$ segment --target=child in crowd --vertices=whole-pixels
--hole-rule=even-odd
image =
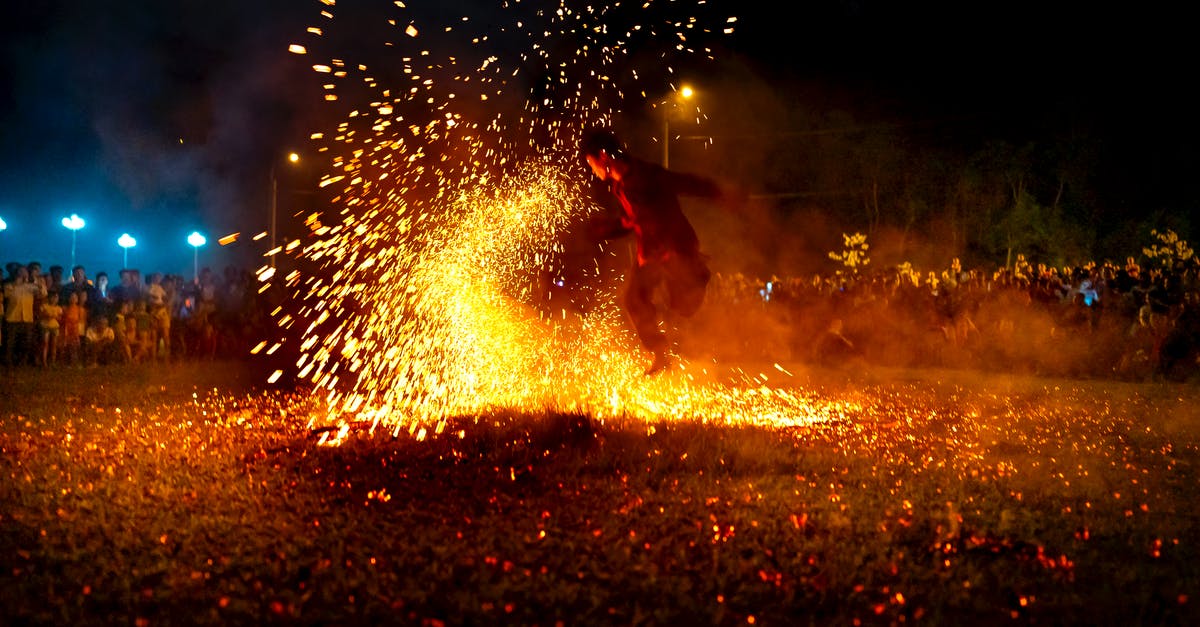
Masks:
[[[120,305],[114,318],[114,331],[118,355],[122,362],[131,364],[136,346],[136,323],[132,314],[132,302],[124,301]],[[132,325],[132,333],[130,330]]]
[[[140,300],[135,303],[132,318],[132,332],[136,338],[136,349],[133,353],[134,362],[138,363],[154,357],[155,342],[153,320],[148,310],[147,301]]]
[[[169,353],[169,330],[170,314],[167,306],[168,298],[168,293],[164,283],[164,275],[159,272],[153,272],[149,278],[149,284],[146,289],[146,300],[151,321],[149,357],[156,360],[165,353]],[[160,343],[167,346],[160,346]]]
[[[169,361],[170,355],[170,347],[171,315],[170,310],[165,304],[154,307],[151,312],[153,332],[155,340],[153,351],[156,359],[161,357],[165,361]]]
[[[63,307],[60,349],[66,362],[73,365],[79,362],[82,333],[82,325],[86,324],[85,313],[79,302],[79,292],[71,291],[68,297],[67,305]]]
[[[39,327],[41,334],[41,346],[40,365],[44,366],[55,365],[63,308],[54,299],[46,298],[41,304],[39,312]]]
[[[116,340],[115,331],[110,325],[107,317],[101,316],[95,320],[94,324],[88,327],[86,333],[85,354],[84,358],[87,366],[92,367],[96,366],[100,363],[109,363],[112,359],[112,354]]]

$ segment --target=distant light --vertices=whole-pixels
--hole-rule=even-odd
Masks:
[[[264,231],[255,235],[252,239],[254,241],[258,241],[266,237],[269,234],[265,231]]]
[[[224,246],[231,244],[237,241],[241,235],[240,232],[236,232],[230,234],[223,237],[218,240],[219,245]]]
[[[136,239],[129,234],[124,232],[118,239],[118,244],[122,247],[128,249],[128,248],[136,246]]]
[[[294,54],[299,54],[301,55],[306,54],[307,50],[306,50],[305,46],[297,44],[290,44],[288,50],[288,51]]]
[[[290,152],[288,156],[288,160],[292,163],[296,163],[300,161],[300,157],[298,153],[294,152]]]
[[[194,247],[198,247],[197,248],[206,244],[207,240],[203,235],[196,231],[194,231],[187,236],[187,242]]]
[[[6,222],[1,218],[0,219],[0,231],[6,230],[7,226]]]
[[[685,99],[690,99],[694,94],[694,90],[690,86],[684,85],[680,91],[680,95]]]
[[[67,228],[73,231],[77,231],[85,226],[85,221],[75,213],[70,216],[62,219],[62,225]]]

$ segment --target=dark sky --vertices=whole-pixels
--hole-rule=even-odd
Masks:
[[[4,22],[0,40],[4,57],[0,106],[0,214],[9,226],[0,236],[0,258],[70,264],[70,233],[59,224],[62,216],[76,211],[89,222],[79,236],[77,259],[92,271],[119,269],[122,259],[115,239],[126,230],[139,239],[130,255],[130,265],[191,273],[192,252],[184,237],[195,228],[214,238],[267,223],[270,159],[300,133],[295,124],[309,84],[299,60],[286,52],[287,42],[301,32],[314,12],[289,9],[299,4],[285,0],[258,0],[249,3],[132,1],[99,3],[76,0],[48,0],[16,7]],[[258,215],[257,225],[244,218]]]
[[[139,238],[130,265],[190,271],[191,253],[183,238],[194,228],[216,236],[239,230],[252,234],[266,222],[270,162],[305,138],[321,96],[307,59],[286,53],[287,44],[300,39],[321,8],[317,0],[209,0],[96,2],[85,0],[44,0],[8,9],[0,33],[0,215],[10,227],[0,235],[0,258],[69,264],[70,234],[58,224],[61,217],[75,211],[90,221],[80,238],[78,259],[92,269],[116,269],[121,261],[115,237],[127,230]],[[795,2],[724,2],[739,19],[735,35],[722,41],[721,54],[744,63],[776,85],[781,99],[811,97],[813,85],[843,96],[840,104],[862,121],[976,118],[976,124],[947,130],[947,136],[988,134],[1015,139],[1080,123],[1104,135],[1114,179],[1108,192],[1133,206],[1143,193],[1162,206],[1174,206],[1189,193],[1197,98],[1190,95],[1195,73],[1181,14],[1145,3],[1107,10],[1079,3],[1025,2],[904,2],[879,0]],[[495,3],[459,1],[427,4],[489,19]],[[335,11],[347,11],[364,1],[342,0]]]

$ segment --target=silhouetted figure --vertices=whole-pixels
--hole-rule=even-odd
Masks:
[[[630,156],[614,134],[606,130],[596,130],[585,137],[582,146],[583,155],[596,176],[607,183],[621,208],[620,226],[603,235],[611,237],[632,233],[636,237],[637,259],[629,274],[623,304],[643,345],[655,355],[647,374],[657,373],[669,366],[669,341],[661,323],[663,318],[653,300],[656,289],[666,286],[668,310],[678,315],[690,318],[700,307],[711,275],[694,229],[681,210],[678,195],[720,198],[724,194],[713,180],[693,175],[678,173]]]

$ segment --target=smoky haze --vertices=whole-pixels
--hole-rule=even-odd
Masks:
[[[77,235],[77,260],[92,272],[117,270],[124,260],[115,240],[125,231],[135,236],[138,244],[129,251],[129,265],[149,271],[192,273],[192,251],[184,239],[194,229],[207,234],[210,244],[200,251],[200,264],[219,268],[228,263],[250,264],[261,252],[245,242],[266,227],[269,201],[269,167],[274,153],[306,136],[300,130],[313,98],[304,65],[286,52],[288,38],[303,30],[303,16],[279,10],[286,2],[263,2],[240,8],[214,3],[99,3],[54,1],[16,12],[6,29],[5,55],[12,60],[7,78],[14,87],[3,108],[6,120],[0,204],[0,214],[8,224],[0,254],[7,260],[40,260],[44,265],[69,263],[71,235],[59,223],[62,217],[76,212],[88,222]],[[230,247],[218,247],[216,239],[240,231],[245,239]]]
[[[730,52],[710,66],[681,70],[675,84],[695,87],[696,96],[669,113],[671,169],[709,175],[746,196],[738,209],[701,200],[684,201],[716,274],[705,305],[694,319],[668,322],[685,328],[682,353],[701,359],[907,366],[950,366],[1045,374],[1105,376],[1127,369],[1138,324],[1133,294],[1110,294],[1101,307],[1058,306],[1056,296],[1030,303],[1030,289],[1008,287],[994,280],[994,271],[1021,254],[1059,268],[1138,255],[1151,227],[1188,232],[1189,199],[1179,186],[1163,179],[1182,176],[1196,125],[1181,103],[1196,101],[1182,94],[1171,77],[1178,60],[1168,55],[1133,71],[1134,58],[1114,59],[1111,52],[1087,60],[1090,44],[1072,50],[1071,36],[1058,42],[1062,49],[1014,53],[1010,59],[940,58],[926,50],[899,51],[883,65],[924,58],[941,64],[885,78],[864,69],[837,75],[805,68],[802,56],[786,71]],[[663,112],[648,108],[626,118],[621,129],[635,155],[656,163],[662,161]],[[843,249],[843,234],[869,233],[871,265],[855,280],[836,281],[836,273],[849,271],[827,254]],[[972,275],[936,287],[902,287],[901,264],[942,277],[956,258]],[[1013,214],[1031,207],[1027,222],[1015,221]],[[761,292],[770,280],[776,289],[769,301]],[[1043,231],[1044,239],[1022,236]]]

